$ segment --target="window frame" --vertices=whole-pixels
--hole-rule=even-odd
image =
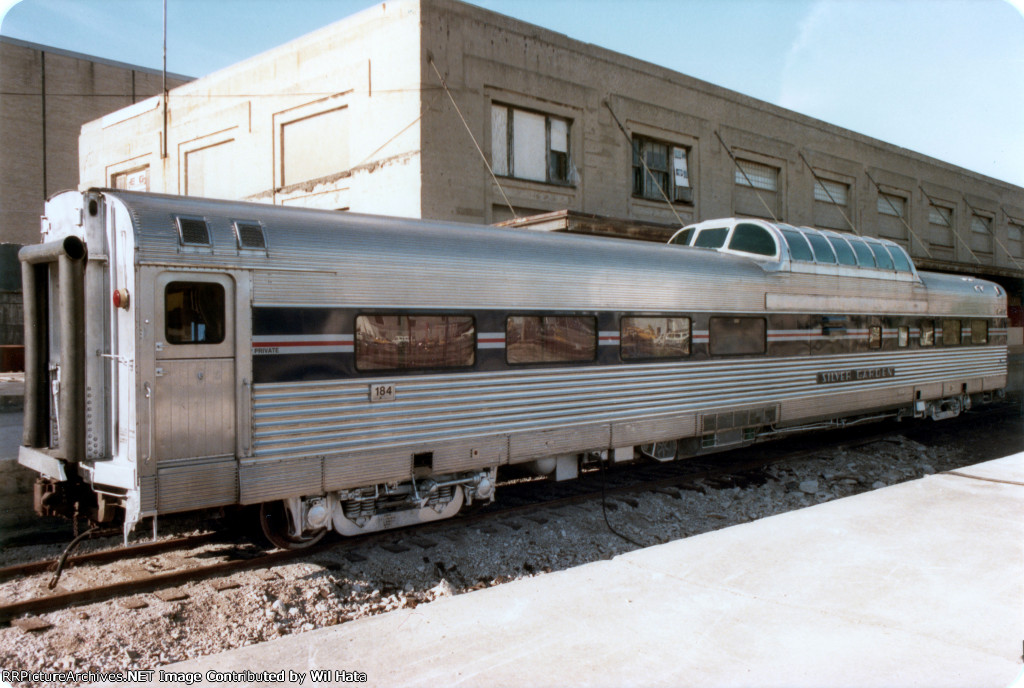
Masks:
[[[356,314],[352,322],[353,352],[353,366],[358,373],[379,375],[417,371],[452,370],[467,370],[475,367],[477,363],[478,339],[479,333],[476,316],[472,314],[449,312],[417,312],[405,311],[399,312],[361,311]],[[361,341],[359,324],[361,318],[372,318],[374,317],[417,318],[463,318],[470,321],[472,332],[472,342],[469,349],[472,359],[470,363],[448,364],[398,365],[391,367],[365,367],[360,364],[361,349],[365,346]],[[413,345],[411,340],[408,345]]]
[[[566,313],[546,313],[540,314],[535,313],[513,313],[506,316],[504,332],[505,336],[505,364],[512,367],[535,365],[550,365],[583,364],[593,363],[598,361],[600,341],[599,323],[596,315],[590,314]],[[537,318],[540,322],[540,330],[543,334],[545,321],[550,318],[571,318],[586,319],[590,321],[593,327],[592,352],[589,358],[562,358],[550,360],[543,360],[548,350],[542,348],[542,360],[512,361],[509,355],[511,350],[510,341],[510,323],[513,318]],[[542,334],[541,345],[545,344],[545,339]]]
[[[199,346],[210,346],[215,347],[222,344],[226,341],[228,332],[228,305],[227,300],[228,292],[224,285],[215,281],[200,281],[188,279],[180,279],[166,282],[161,291],[163,319],[161,334],[164,342],[169,346],[177,347],[182,346],[194,347]],[[190,287],[213,288],[219,290],[219,301],[220,317],[214,319],[219,320],[219,337],[199,340],[193,339],[186,340],[171,334],[170,325],[171,319],[170,315],[172,311],[168,304],[171,288],[177,286]],[[203,327],[209,328],[210,319],[203,322]],[[214,302],[214,309],[218,304]]]
[[[499,177],[529,182],[569,187],[575,187],[572,148],[573,119],[530,108],[525,108],[499,101],[491,101],[491,163],[494,174]],[[520,176],[515,173],[515,111],[544,118],[545,139],[544,144],[544,162],[545,176],[543,180],[525,176]],[[502,143],[496,139],[496,124],[494,112],[498,109],[505,110],[504,129],[504,159],[506,169],[500,171],[494,153]],[[552,121],[565,123],[565,151],[555,151],[552,147]],[[553,153],[560,153],[564,155],[565,178],[556,178],[552,169],[557,166],[553,158]]]
[[[943,346],[958,346],[962,344],[962,322],[958,319],[942,319],[942,342]],[[951,324],[955,324],[955,327],[946,327]]]
[[[869,328],[867,344],[869,349],[874,350],[881,350],[883,346],[884,336],[884,328],[880,325],[870,325]]]
[[[683,360],[691,357],[693,350],[693,320],[690,316],[674,315],[622,315],[619,320],[619,356],[621,361],[630,363],[656,361]],[[685,321],[686,342],[685,347],[685,353],[672,355],[657,355],[653,354],[649,356],[635,355],[626,356],[626,344],[627,340],[626,329],[626,320],[638,320],[665,321],[666,326],[665,335],[670,332],[667,328],[668,321],[673,320]]]
[[[664,170],[651,170],[665,175],[666,185],[662,189],[672,204],[693,205],[693,187],[691,171],[692,167],[690,159],[691,147],[644,135],[634,133],[631,138],[631,146],[632,198],[655,201],[664,201],[664,197],[658,191],[659,185],[640,161],[648,162],[645,154],[649,147],[662,146],[666,148],[666,165]],[[678,170],[675,164],[676,152],[682,152],[684,176],[688,183],[684,185],[678,185]]]
[[[746,316],[722,315],[720,316],[711,316],[708,321],[708,352],[710,356],[717,357],[758,356],[767,354],[767,318],[762,316]],[[739,351],[735,350],[725,351],[717,350],[715,330],[716,323],[727,320],[750,321],[759,321],[762,327],[761,332],[761,348],[757,351],[751,349]]]
[[[990,336],[989,333],[988,321],[981,319],[971,319],[971,344],[978,345],[988,345]]]
[[[921,347],[931,347],[935,346],[935,320],[926,320],[919,323],[919,340],[918,345]],[[928,333],[926,337],[926,332]]]

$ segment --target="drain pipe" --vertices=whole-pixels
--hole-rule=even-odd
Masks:
[[[84,272],[86,245],[78,236],[68,236],[62,240],[22,248],[19,252],[22,269],[23,296],[25,311],[25,384],[23,446],[41,448],[48,446],[49,424],[48,346],[49,342],[49,264],[56,261],[58,265],[59,299],[59,330],[61,366],[58,417],[61,431],[59,445],[53,454],[58,458],[74,461],[84,457]]]

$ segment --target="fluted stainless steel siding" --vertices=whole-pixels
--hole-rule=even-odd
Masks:
[[[509,457],[540,455],[542,447],[551,453],[608,447],[618,440],[641,441],[641,432],[622,434],[631,424],[657,424],[667,417],[681,419],[676,438],[694,432],[693,412],[782,403],[780,423],[831,412],[850,411],[909,401],[917,385],[1005,375],[1006,347],[966,348],[799,358],[689,362],[676,364],[572,368],[447,376],[423,376],[386,379],[397,388],[395,402],[368,402],[367,381],[257,385],[254,391],[254,443],[257,457],[286,457],[383,451],[400,444],[406,454],[481,436],[509,436],[512,449]],[[818,384],[817,372],[894,366],[895,377],[852,383]],[[653,435],[668,437],[668,429],[662,426]]]
[[[159,510],[162,514],[216,506],[234,504],[238,502],[238,464],[232,455],[213,459],[184,460],[170,461],[171,465],[161,465],[158,469],[156,481],[158,489],[157,502]]]

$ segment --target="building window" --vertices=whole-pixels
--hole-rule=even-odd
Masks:
[[[111,187],[116,189],[132,191],[150,191],[149,176],[149,166],[146,165],[126,171],[114,174],[111,178]]]
[[[814,184],[814,224],[818,227],[849,230],[850,225],[843,215],[849,216],[848,208],[849,204],[850,185],[845,183],[823,179],[817,179]]]
[[[734,178],[735,186],[734,208],[737,214],[773,219],[772,216],[779,217],[779,182],[780,168],[765,164],[747,160],[737,159]]]
[[[993,234],[992,230],[993,222],[993,218],[988,216],[972,214],[971,219],[971,234],[970,247],[973,251],[983,253],[992,253],[993,247]]]
[[[597,355],[597,336],[596,319],[590,316],[510,316],[506,323],[506,354],[508,364],[515,364],[592,361]]]
[[[623,317],[620,324],[620,336],[621,356],[623,360],[639,360],[687,357],[690,353],[691,330],[689,317]]]
[[[711,317],[709,323],[709,346],[711,355],[739,355],[762,354],[766,352],[766,321],[762,318],[736,317]]]
[[[905,218],[906,199],[900,196],[884,193],[879,193],[877,201],[877,210],[879,214],[899,218]]]
[[[1007,247],[1009,253],[1013,256],[1019,257],[1023,255],[1022,248],[1024,244],[1021,239],[1024,238],[1024,223],[1018,223],[1017,221],[1011,220],[1008,225],[1008,234],[1007,238],[1009,243]]]
[[[632,142],[633,196],[657,200],[668,199],[675,202],[692,203],[693,199],[689,176],[688,148],[674,145],[640,136],[634,136]]]
[[[188,344],[217,344],[224,341],[226,326],[225,303],[225,290],[221,284],[200,282],[170,282],[165,289],[165,336],[167,343],[175,345]]]
[[[954,242],[954,225],[955,216],[953,208],[942,206],[931,205],[929,209],[929,230],[932,244],[946,248],[953,248]]]
[[[905,197],[893,194],[879,192],[876,205],[878,216],[878,235],[888,238],[900,240],[906,240],[906,229],[905,222],[907,206],[907,201]]]
[[[549,183],[568,184],[571,180],[571,165],[569,149],[570,120],[496,104],[492,108],[492,169],[496,175]]]
[[[972,231],[983,235],[991,235],[991,228],[992,218],[978,215],[974,215],[972,215],[971,228]]]
[[[476,338],[474,320],[471,316],[441,315],[415,315],[376,314],[357,316],[355,324],[355,345],[356,367],[359,371],[468,367],[475,364]]]

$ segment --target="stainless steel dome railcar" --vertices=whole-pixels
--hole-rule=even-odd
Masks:
[[[26,321],[26,405],[21,463],[39,472],[36,508],[109,520],[123,510],[125,534],[141,519],[162,514],[224,505],[259,504],[265,529],[282,545],[300,545],[331,529],[350,534],[447,517],[467,502],[493,499],[497,467],[520,463],[564,479],[576,476],[581,456],[630,461],[638,452],[662,460],[698,454],[792,430],[853,421],[882,414],[948,417],[1006,384],[1006,298],[999,286],[982,280],[919,272],[896,244],[743,219],[716,220],[685,228],[673,242],[686,247],[106,190],[60,193],[47,202],[42,244],[22,249]]]

